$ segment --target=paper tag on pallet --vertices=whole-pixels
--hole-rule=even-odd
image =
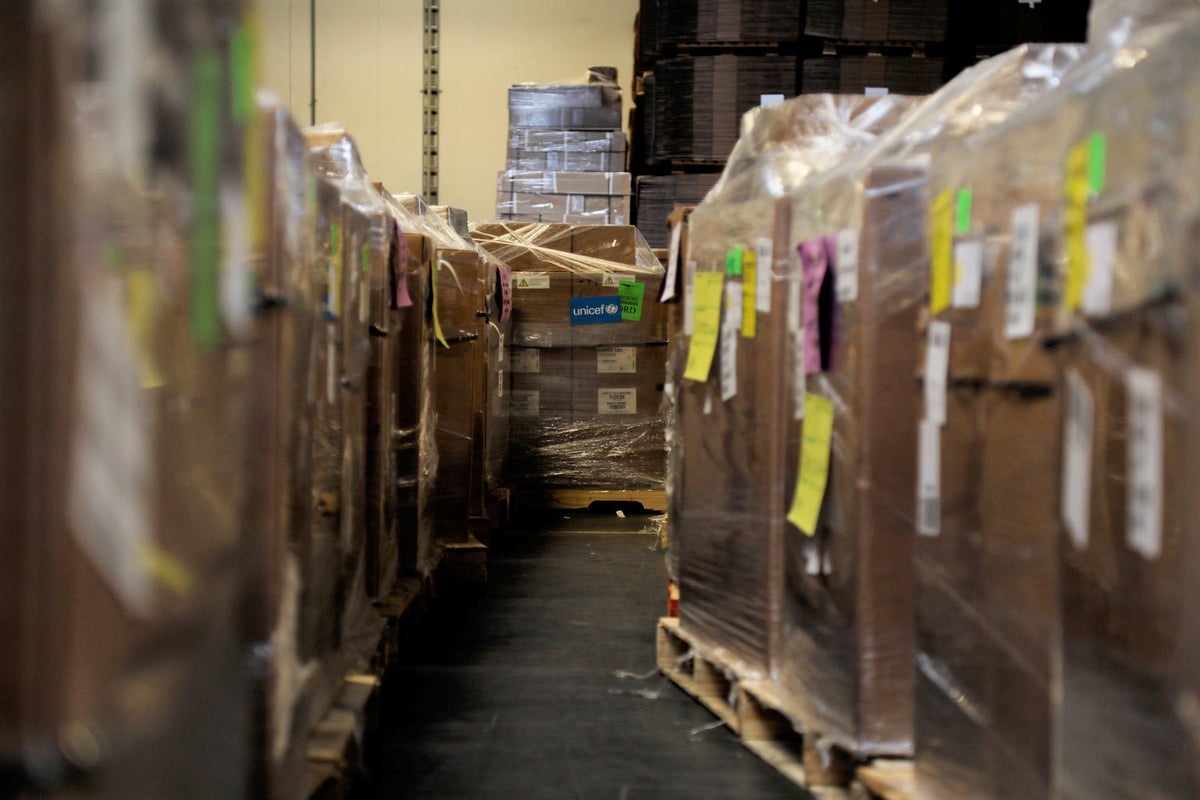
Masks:
[[[684,309],[683,332],[685,336],[692,336],[694,332],[695,314],[695,278],[697,271],[697,262],[689,261],[686,265],[684,280]]]
[[[1083,288],[1080,309],[1086,314],[1096,316],[1106,315],[1111,312],[1114,276],[1114,265],[1118,241],[1118,228],[1116,223],[1110,221],[1092,224],[1087,227],[1085,237],[1089,266]]]
[[[836,260],[835,266],[837,298],[839,302],[851,302],[857,300],[858,292],[859,231],[855,229],[844,229],[837,234]]]
[[[977,308],[980,303],[982,288],[983,242],[979,240],[968,240],[954,243],[954,280],[951,303],[954,308]]]
[[[1091,394],[1083,380],[1077,372],[1072,371],[1066,377],[1066,416],[1064,428],[1062,494],[1061,501],[1064,526],[1071,541],[1077,549],[1086,549],[1089,539],[1090,488],[1093,448],[1094,402]]]
[[[512,288],[521,290],[528,289],[550,289],[550,276],[546,273],[514,272],[512,275]]]
[[[946,403],[951,327],[949,323],[944,321],[934,321],[929,323],[924,377],[925,419],[943,425],[946,420]]]
[[[941,423],[927,419],[920,421],[918,447],[918,470],[917,527],[919,534],[927,536],[937,536],[940,531],[940,454]]]
[[[637,411],[637,390],[633,388],[616,389],[612,388],[600,388],[598,392],[598,414],[603,415],[634,415]]]
[[[1127,521],[1126,535],[1128,547],[1148,559],[1158,559],[1162,550],[1163,485],[1163,403],[1161,378],[1157,372],[1143,368],[1132,368],[1126,376],[1126,383],[1129,424],[1128,434],[1126,499]]]
[[[756,244],[756,263],[757,269],[756,276],[757,282],[755,297],[757,311],[761,313],[769,313],[771,309],[773,254],[773,241],[767,237],[761,237]]]
[[[725,311],[722,322],[720,338],[720,385],[722,402],[725,402],[737,395],[737,367],[738,331],[741,326],[743,309],[743,289],[742,284],[732,281],[726,284],[725,301]]]
[[[1037,276],[1040,206],[1036,203],[1031,203],[1019,207],[1013,211],[1009,252],[1005,334],[1008,339],[1020,339],[1032,336],[1035,327],[1037,291]]]
[[[682,223],[675,223],[672,228],[668,254],[667,266],[658,302],[665,303],[676,298],[675,290],[678,277],[682,228]]]

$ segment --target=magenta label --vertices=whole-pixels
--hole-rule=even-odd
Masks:
[[[798,248],[802,269],[802,312],[804,343],[803,350],[805,362],[805,374],[811,374],[821,371],[820,304],[820,294],[829,264],[828,252],[825,237],[819,237],[800,244]]]
[[[403,233],[394,224],[394,232],[397,243],[396,249],[398,264],[396,279],[396,308],[404,308],[412,306],[412,301],[408,291],[407,282],[407,274],[408,248],[406,239]]]
[[[501,264],[497,267],[499,274],[499,278],[501,290],[501,315],[500,320],[502,324],[510,319],[512,307],[512,291],[509,271],[506,265]]]

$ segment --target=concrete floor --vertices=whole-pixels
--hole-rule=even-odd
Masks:
[[[438,605],[413,656],[384,677],[381,746],[372,780],[378,798],[555,798],[623,800],[731,800],[806,796],[743,748],[725,728],[713,727],[714,717],[655,671],[655,622],[665,609],[666,579],[663,554],[655,549],[657,536],[640,532],[649,517],[618,518],[610,514],[561,514],[524,524],[492,540],[489,586],[478,596]]]

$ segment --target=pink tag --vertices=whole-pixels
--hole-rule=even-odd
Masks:
[[[407,286],[407,273],[408,249],[406,238],[395,223],[393,223],[397,245],[396,250],[398,262],[398,268],[396,272],[396,308],[405,308],[413,305]]]
[[[801,243],[798,248],[802,269],[802,313],[804,341],[805,374],[813,374],[821,371],[820,333],[820,292],[828,266],[828,254],[824,236]]]
[[[509,270],[506,265],[500,264],[498,267],[502,301],[500,322],[504,323],[509,321],[511,315],[512,305],[512,293]]]

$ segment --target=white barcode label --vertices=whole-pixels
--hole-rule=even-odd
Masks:
[[[726,284],[725,307],[720,336],[720,386],[722,403],[737,395],[737,365],[738,335],[742,322],[743,287],[740,283],[732,282]]]
[[[680,254],[682,227],[682,223],[675,223],[672,228],[668,254],[668,258],[661,299],[664,303],[675,298],[675,288],[677,280]]]
[[[695,277],[697,270],[697,264],[694,260],[686,263],[684,286],[684,310],[683,333],[687,336],[693,335],[695,319]]]
[[[756,248],[756,311],[763,313],[769,313],[771,309],[772,281],[773,241],[767,237],[757,239]]]
[[[504,395],[504,387],[505,377],[503,368],[497,371],[497,379],[496,396],[501,399]]]
[[[540,412],[540,390],[510,390],[510,414],[521,416],[537,416]]]
[[[1032,203],[1015,208],[1012,216],[1008,271],[1005,336],[1010,339],[1026,338],[1032,336],[1035,327],[1039,225],[1040,211],[1038,204]]]
[[[637,347],[602,347],[597,349],[597,372],[606,374],[617,373],[636,373],[636,361]]]
[[[858,294],[859,231],[855,229],[846,229],[839,232],[837,236],[836,271],[836,289],[838,302],[851,302],[857,300]]]
[[[946,399],[951,329],[950,323],[943,321],[929,322],[925,368],[924,386],[925,406],[925,419],[938,424],[944,424],[946,420]]]
[[[1063,446],[1062,513],[1064,525],[1069,538],[1077,549],[1086,549],[1089,539],[1089,521],[1091,472],[1093,440],[1094,405],[1092,395],[1078,373],[1072,372],[1066,376],[1066,415]]]
[[[1163,408],[1161,379],[1155,371],[1135,367],[1127,374],[1126,383],[1128,398],[1129,429],[1127,451],[1127,545],[1147,559],[1157,559],[1162,552],[1163,470]]]
[[[926,536],[937,536],[940,531],[940,461],[941,423],[927,419],[921,421],[919,431],[917,516],[918,532]]]
[[[980,303],[982,287],[983,243],[978,240],[957,242],[954,246],[954,283],[952,293],[952,307],[957,308],[977,308]]]
[[[1087,315],[1106,315],[1111,311],[1112,305],[1113,276],[1118,236],[1118,228],[1115,222],[1102,222],[1089,225],[1086,232],[1086,242],[1088,254],[1089,266],[1081,300],[1081,310]]]
[[[637,413],[637,392],[635,388],[617,389],[602,389],[598,389],[598,413],[602,415],[632,415]]]
[[[515,374],[540,374],[540,349],[534,348],[511,348],[511,371]]]
[[[514,290],[521,289],[550,289],[550,275],[545,273],[513,272],[510,276],[511,285]]]

